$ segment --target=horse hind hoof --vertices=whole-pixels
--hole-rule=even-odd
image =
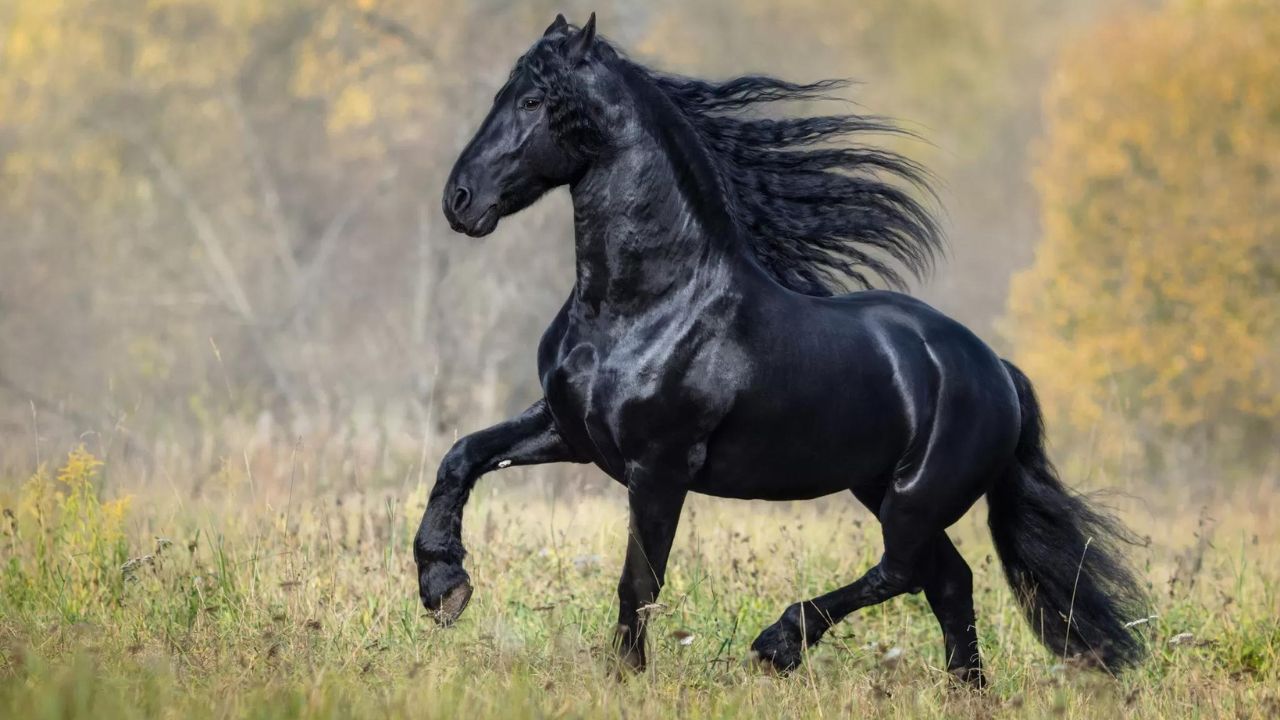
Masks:
[[[768,628],[753,642],[748,659],[764,670],[782,676],[788,675],[799,667],[803,659],[803,651],[792,638],[786,636],[786,630],[777,625]]]
[[[748,652],[748,666],[753,666],[764,673],[780,677],[786,677],[798,668],[799,663],[773,655],[767,656],[754,649]]]
[[[953,680],[952,685],[956,687],[979,691],[987,689],[987,681],[984,672],[981,667],[960,667],[950,669],[949,672]]]
[[[643,674],[646,667],[646,662],[642,655],[638,652],[634,650],[626,650],[617,656],[616,663],[617,665],[615,674],[618,681],[625,681],[631,677]]]
[[[443,627],[450,627],[461,615],[469,603],[473,592],[472,586],[468,582],[464,581],[447,591],[441,596],[438,608],[433,615],[436,622]]]

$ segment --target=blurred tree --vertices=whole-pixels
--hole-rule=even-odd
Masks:
[[[0,5],[0,306],[0,389],[25,401],[36,397],[64,417],[98,416],[110,426],[124,420],[151,436],[269,409],[294,432],[350,417],[358,403],[399,403],[391,413],[426,419],[434,402],[447,408],[433,417],[452,426],[462,412],[479,412],[491,421],[526,399],[499,380],[518,378],[526,396],[536,380],[529,351],[568,284],[570,243],[546,239],[544,210],[519,223],[525,230],[483,245],[457,239],[438,216],[439,186],[471,123],[457,119],[457,100],[482,112],[484,98],[502,82],[516,50],[495,57],[488,42],[499,33],[527,42],[552,13],[536,3],[489,18],[483,7],[461,8],[445,2],[285,0],[28,0]],[[486,43],[461,43],[479,18],[486,24]],[[518,306],[501,300],[516,293],[536,299]],[[440,381],[459,391],[436,395]]]
[[[584,0],[477,0],[463,4],[434,0],[0,0],[0,429],[27,426],[32,400],[45,416],[62,415],[69,434],[124,425],[146,440],[221,437],[228,426],[277,427],[280,434],[332,430],[354,436],[381,424],[417,435],[490,422],[526,403],[538,392],[532,348],[572,283],[571,217],[563,193],[505,222],[494,236],[479,243],[453,234],[443,222],[437,200],[450,165],[519,55],[559,10],[577,22],[599,9],[602,31],[641,60],[672,71],[719,77],[757,71],[799,79],[846,76],[867,81],[855,91],[864,111],[906,118],[932,142],[898,146],[939,173],[954,247],[937,280],[920,292],[981,332],[1005,305],[1005,275],[1027,261],[1038,227],[1033,189],[1025,176],[1027,139],[1039,132],[1040,89],[1061,38],[1121,1],[1000,0],[976,4],[953,0],[705,0],[618,0],[597,8]],[[1098,40],[1071,51],[1082,69],[1068,76],[1109,88],[1107,114],[1143,110],[1094,52],[1141,66],[1142,51],[1103,47]],[[1231,146],[1263,154],[1263,142],[1229,137]],[[1212,3],[1177,12],[1217,17],[1225,11]],[[1096,148],[1067,146],[1055,167]],[[1161,172],[1192,159],[1156,156]],[[1232,104],[1220,112],[1241,124],[1244,111]],[[1048,105],[1055,117],[1084,109]],[[1126,175],[1124,191],[1138,193],[1138,181]],[[1274,80],[1260,71],[1238,83]],[[1140,196],[1156,208],[1157,191]]]
[[[1010,329],[1019,361],[1041,389],[1045,403],[1072,438],[1096,433],[1100,453],[1113,460],[1137,448],[1145,461],[1195,457],[1211,462],[1242,452],[1271,457],[1280,433],[1280,91],[1280,5],[1268,0],[1192,0],[1157,11],[1127,14],[1104,24],[1067,47],[1045,101],[1049,124],[1036,181],[1042,197],[1045,237],[1030,268],[1015,277],[1010,300]]]

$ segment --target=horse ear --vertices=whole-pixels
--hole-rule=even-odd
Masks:
[[[554,20],[546,29],[544,33],[544,37],[564,29],[569,25],[563,14],[557,14]]]
[[[596,31],[596,14],[592,12],[587,22],[576,37],[571,43],[569,55],[571,60],[576,63],[582,60],[590,49],[595,39]]]

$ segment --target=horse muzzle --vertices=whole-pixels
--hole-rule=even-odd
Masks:
[[[445,216],[453,230],[477,238],[490,234],[496,227],[501,216],[496,202],[484,204],[476,201],[475,192],[467,185],[452,181],[446,188],[442,200],[442,206]]]

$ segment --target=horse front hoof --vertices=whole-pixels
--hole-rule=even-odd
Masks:
[[[473,592],[473,587],[465,581],[446,592],[441,598],[439,607],[434,614],[435,621],[443,627],[449,627],[459,618],[468,605]]]
[[[799,667],[803,659],[803,640],[798,632],[794,632],[779,621],[764,630],[752,644],[750,658],[763,668],[781,675],[787,675]]]
[[[466,608],[471,598],[473,590],[466,572],[461,566],[442,563],[431,563],[420,575],[420,594],[425,607],[432,612],[433,619],[443,627],[449,627],[458,619]]]

